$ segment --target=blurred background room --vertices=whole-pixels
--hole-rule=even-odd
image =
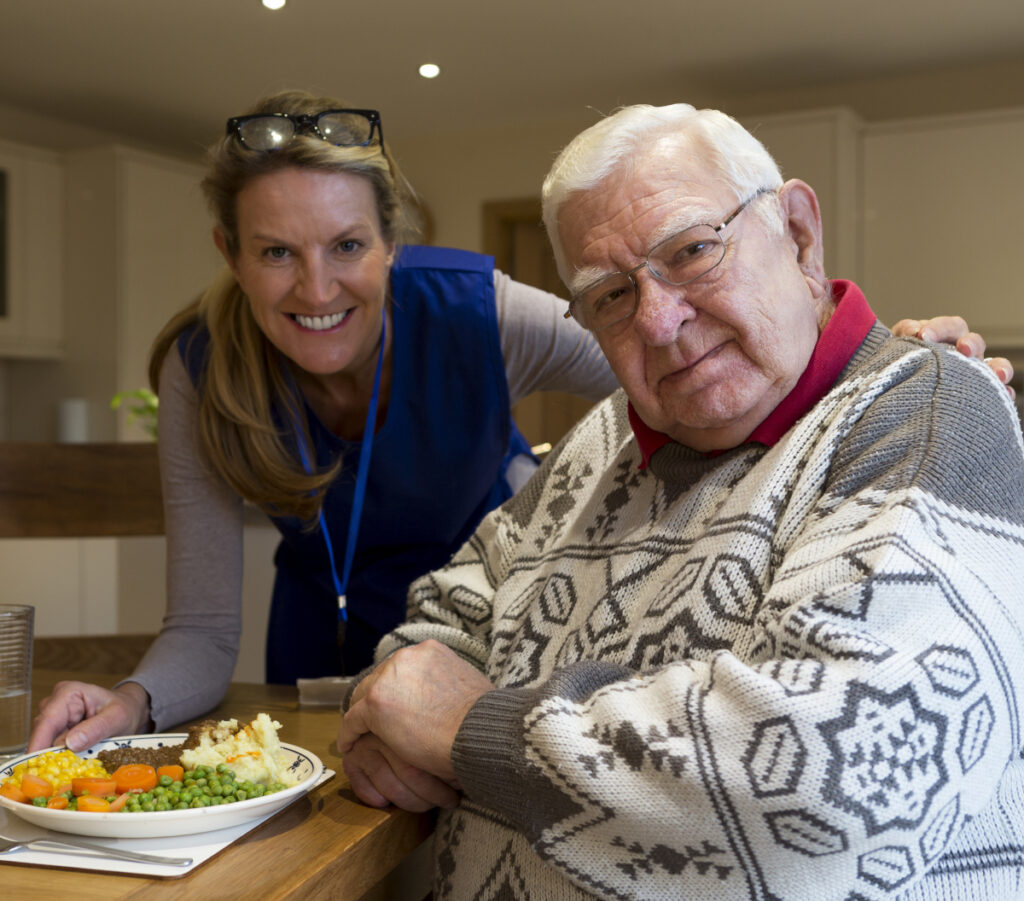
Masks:
[[[327,0],[291,0],[275,11],[254,0],[37,0],[0,2],[0,440],[12,442],[149,442],[145,416],[132,416],[131,400],[112,410],[113,396],[145,387],[149,343],[169,316],[198,293],[220,265],[198,188],[204,147],[223,134],[224,122],[265,93],[292,86],[345,98],[352,106],[380,109],[386,142],[418,193],[425,242],[492,253],[501,269],[525,282],[561,293],[539,221],[540,183],[560,146],[598,117],[624,104],[685,102],[724,109],[756,132],[789,175],[810,182],[822,202],[830,275],[858,280],[882,320],[960,312],[1019,372],[1024,371],[1024,313],[1016,277],[1024,236],[1024,9],[1019,0],[978,0],[970,5],[920,0],[790,0],[691,5],[673,0],[524,0],[483,4],[466,0],[341,4]],[[158,630],[164,605],[163,537],[8,538],[0,542],[0,570],[16,602],[36,605],[36,636],[150,635]],[[235,680],[261,681],[275,530],[255,513],[247,529],[244,637]],[[530,443],[555,442],[584,409],[562,396],[534,396],[516,414]],[[440,68],[435,78],[419,74],[425,62]]]

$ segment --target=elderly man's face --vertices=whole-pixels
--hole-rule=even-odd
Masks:
[[[663,284],[643,268],[636,275],[641,297],[633,317],[598,333],[597,339],[639,415],[650,426],[695,449],[706,451],[740,444],[792,388],[803,371],[827,316],[820,245],[820,221],[813,192],[801,182],[789,182],[779,194],[788,223],[784,235],[772,235],[752,209],[757,203],[773,203],[770,197],[760,198],[722,231],[728,250],[719,266],[698,280],[680,287]],[[650,248],[669,233],[700,223],[718,224],[737,206],[738,200],[724,184],[702,173],[699,152],[675,139],[654,143],[635,164],[633,177],[616,172],[593,190],[570,197],[559,212],[565,270],[579,275],[572,291],[594,280],[595,275],[630,270],[643,262]]]

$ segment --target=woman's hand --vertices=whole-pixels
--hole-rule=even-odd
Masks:
[[[69,749],[78,752],[107,737],[150,731],[150,699],[144,688],[137,683],[128,682],[113,691],[97,685],[74,681],[58,682],[52,694],[41,702],[40,711],[34,721],[28,747],[29,752],[63,744]]]
[[[899,336],[915,337],[928,342],[950,344],[966,356],[983,360],[1006,387],[1012,399],[1016,392],[1009,384],[1014,374],[1013,366],[1005,357],[985,357],[986,343],[979,333],[971,332],[965,320],[958,316],[940,316],[923,320],[904,319],[896,323],[892,328],[893,333]]]

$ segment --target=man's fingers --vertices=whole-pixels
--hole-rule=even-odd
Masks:
[[[357,797],[365,804],[372,807],[383,808],[389,805],[389,800],[376,790],[370,778],[360,768],[343,763],[343,767],[353,790]]]
[[[436,806],[448,809],[458,806],[460,799],[459,793],[452,787],[440,779],[420,769],[393,758],[389,754],[388,759],[395,774],[402,784],[405,787],[428,804],[428,809]]]
[[[344,754],[351,750],[357,740],[370,730],[366,720],[367,706],[365,701],[359,701],[352,705],[346,713],[342,716],[337,735],[337,743],[339,751]]]
[[[415,787],[396,773],[395,759],[384,754],[378,741],[372,738],[361,741],[343,760],[343,768],[355,793],[363,802],[376,807],[381,807],[391,803],[405,810],[422,813],[438,805],[433,800],[420,794]],[[402,766],[403,774],[418,786],[426,786],[430,789],[430,781],[438,782],[427,774],[417,771],[418,776],[410,772],[411,768]],[[446,800],[447,796],[434,787],[433,791]]]

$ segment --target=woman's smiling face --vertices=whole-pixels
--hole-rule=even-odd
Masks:
[[[223,234],[215,232],[215,239],[249,301],[253,316],[267,339],[304,371],[317,378],[343,373],[357,374],[375,364],[390,270],[395,254],[394,244],[383,237],[372,185],[359,175],[290,168],[252,179],[240,192],[237,199],[238,249],[234,256],[228,251]]]

